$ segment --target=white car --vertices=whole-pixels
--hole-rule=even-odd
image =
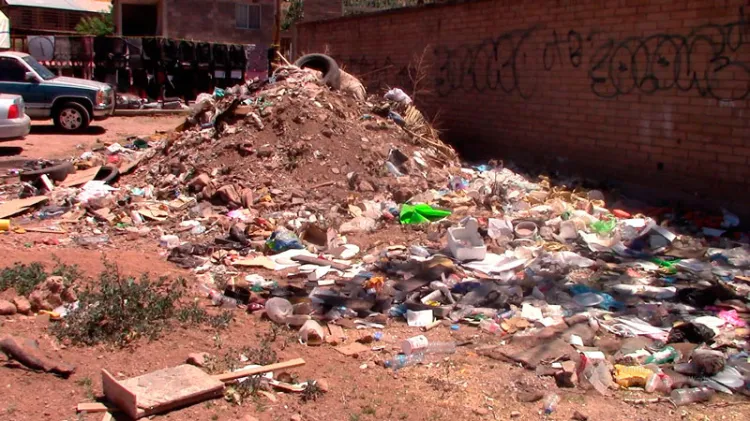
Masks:
[[[30,133],[30,118],[25,112],[25,104],[23,99],[20,95],[4,94],[0,94],[0,139],[5,140],[10,140],[22,138]]]

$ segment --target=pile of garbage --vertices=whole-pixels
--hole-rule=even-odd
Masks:
[[[397,319],[426,332],[445,324],[455,330],[472,326],[483,333],[480,355],[522,364],[542,376],[553,376],[559,387],[584,387],[608,396],[617,388],[637,388],[667,396],[677,405],[710,399],[714,392],[748,395],[750,382],[748,331],[750,287],[750,249],[738,217],[726,210],[717,215],[647,208],[583,187],[583,181],[526,176],[497,162],[463,165],[402,90],[391,90],[383,97],[361,101],[325,86],[315,70],[284,66],[272,78],[201,96],[179,131],[86,153],[74,162],[80,184],[71,185],[65,177],[55,185],[41,178],[24,184],[25,195],[42,196],[51,203],[34,214],[49,227],[70,224],[76,244],[89,247],[125,239],[157,239],[171,262],[196,272],[201,292],[219,306],[265,312],[272,322],[300,327],[300,340],[308,345],[340,344],[340,328],[382,329]],[[457,343],[431,343],[426,335],[405,340],[402,354],[385,358],[384,365],[396,369],[427,360],[430,355],[457,352]],[[552,394],[545,399],[545,411],[552,412],[558,399]],[[359,351],[380,350],[359,344]],[[89,180],[79,174],[86,167]]]

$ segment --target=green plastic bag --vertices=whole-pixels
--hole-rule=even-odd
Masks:
[[[400,213],[400,220],[401,224],[419,224],[439,220],[451,215],[451,211],[446,210],[436,209],[429,205],[425,204],[417,204],[415,205],[403,204]]]
[[[604,221],[599,221],[595,222],[590,225],[591,230],[596,233],[601,235],[606,234],[610,234],[616,228],[617,222],[615,218],[611,218]]]

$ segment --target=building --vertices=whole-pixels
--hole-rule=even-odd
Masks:
[[[108,11],[112,2],[108,0],[0,0],[0,10],[10,19],[11,37],[15,38],[28,35],[42,35],[75,34],[75,26],[85,17],[97,16]]]
[[[272,45],[275,20],[275,0],[114,0],[113,7],[116,34],[124,36],[159,36],[168,38],[220,43],[252,44],[262,46]]]

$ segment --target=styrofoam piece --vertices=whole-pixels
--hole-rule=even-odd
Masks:
[[[482,260],[485,258],[487,249],[481,236],[478,231],[478,223],[476,219],[472,218],[467,218],[462,227],[449,228],[448,233],[448,246],[453,256],[459,261],[476,260]]]

